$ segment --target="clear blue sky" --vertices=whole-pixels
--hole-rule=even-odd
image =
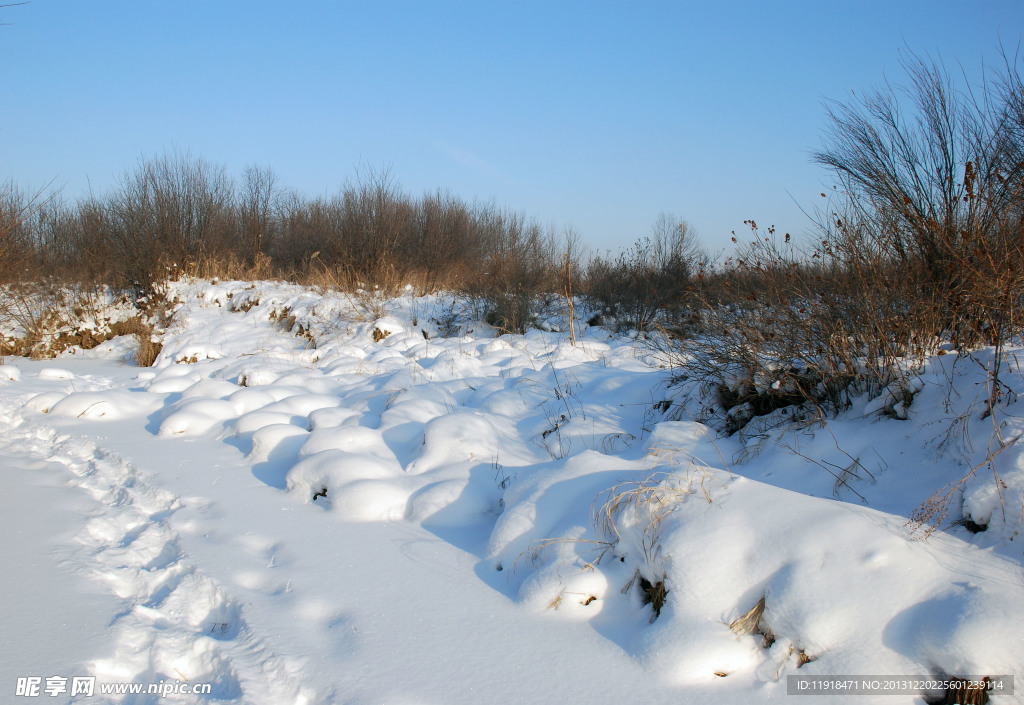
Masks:
[[[976,75],[983,62],[996,64],[998,41],[1015,51],[1024,31],[1024,3],[1020,0],[957,0],[677,2],[477,2],[265,1],[34,0],[23,6],[0,9],[0,88],[0,177],[33,188],[54,180],[68,198],[110,189],[140,158],[179,149],[224,167],[235,176],[251,163],[273,167],[281,183],[307,195],[331,194],[363,167],[386,168],[415,196],[438,188],[519,210],[558,230],[571,225],[593,249],[617,248],[647,234],[661,211],[688,220],[712,249],[723,247],[748,217],[798,236],[810,227],[797,204],[812,209],[829,175],[809,162],[825,128],[823,98],[842,98],[900,76],[899,58],[908,51],[940,53],[947,65]]]

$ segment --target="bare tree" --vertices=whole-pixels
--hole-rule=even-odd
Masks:
[[[223,169],[183,153],[174,153],[142,162],[135,171],[126,175],[108,210],[112,226],[110,232],[113,249],[121,266],[121,284],[147,288],[158,274],[158,266],[164,259],[182,266],[216,254],[218,249],[228,245],[229,237],[223,232],[233,194],[232,186]]]
[[[871,252],[917,282],[921,298],[938,308],[939,328],[966,348],[982,343],[997,344],[1018,321],[1019,293],[1024,282],[1024,249],[1022,241],[1022,183],[1024,176],[1022,85],[1013,61],[995,82],[985,79],[977,90],[960,90],[940,61],[913,56],[903,63],[909,83],[900,87],[887,86],[853,102],[829,104],[830,132],[814,159],[832,170],[846,200],[822,218],[827,251],[840,258]]]
[[[265,243],[271,223],[272,210],[277,188],[276,174],[268,167],[249,166],[244,172],[242,189],[240,196],[240,212],[243,237],[249,244],[251,257],[257,258],[264,254]]]

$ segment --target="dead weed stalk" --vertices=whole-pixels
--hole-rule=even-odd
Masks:
[[[593,570],[614,546],[613,542],[589,539],[565,537],[541,539],[531,542],[527,548],[517,556],[513,564],[512,574],[518,578],[518,568],[521,561],[525,560],[531,567],[536,568],[539,562],[541,553],[548,547],[570,544],[589,544],[591,552],[597,553],[595,557],[585,562],[580,569],[581,572]]]
[[[999,440],[999,447],[993,448],[991,444],[985,458],[980,462],[973,466],[958,480],[948,483],[936,491],[916,508],[905,525],[909,528],[912,536],[926,539],[946,521],[954,499],[959,496],[968,480],[976,474],[977,470],[987,465],[992,471],[1003,514],[1003,519],[1006,520],[1006,510],[1002,492],[1008,487],[1000,477],[994,463],[996,457],[1005,450],[1016,444],[1024,434],[1021,434],[1008,441]]]
[[[663,519],[678,508],[688,496],[697,493],[694,484],[697,478],[693,475],[687,480],[674,473],[657,471],[643,480],[622,482],[601,493],[595,501],[593,514],[595,527],[599,535],[612,544],[619,542],[622,538],[621,528],[628,526],[641,526],[641,545],[645,558],[650,562],[655,557],[658,540],[658,530]],[[711,496],[706,486],[707,474],[702,472],[697,484],[707,501],[711,502]]]

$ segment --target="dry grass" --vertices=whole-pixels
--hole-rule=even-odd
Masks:
[[[731,622],[729,626],[732,631],[738,635],[743,635],[748,634],[758,629],[762,618],[766,603],[766,597],[762,596],[754,606],[745,614]]]
[[[548,603],[547,608],[553,610],[557,610],[563,605],[566,595],[571,595],[576,597],[579,604],[585,606],[589,606],[599,598],[591,593],[572,592],[563,590],[554,598]]]
[[[700,496],[707,503],[712,503],[713,470],[690,452],[674,448],[655,448],[648,454],[654,463],[671,466],[672,472],[657,471],[642,480],[619,483],[598,495],[594,502],[593,517],[595,529],[611,549],[619,545],[624,533],[639,529],[640,544],[644,559],[650,565],[655,564],[660,552],[660,527],[665,518],[691,497]],[[638,583],[643,603],[652,605],[652,622],[659,616],[669,591],[664,576],[656,580],[649,580],[638,570],[621,592],[627,592]]]
[[[133,335],[137,345],[134,357],[137,364],[141,367],[150,367],[154,364],[162,349],[162,343],[154,340],[154,327],[139,316],[112,327],[117,335]]]
[[[153,340],[156,329],[166,324],[170,317],[170,305],[165,292],[134,300],[124,291],[115,298],[110,290],[103,287],[85,287],[48,280],[38,283],[9,284],[0,289],[0,321],[20,329],[20,335],[0,340],[0,354],[30,357],[34,359],[50,359],[73,347],[89,350],[120,336],[134,336],[137,342],[136,360],[140,366],[151,366],[160,352],[161,344]],[[111,321],[111,311],[106,308],[110,300],[122,310],[128,305],[139,313],[125,320]]]
[[[645,557],[649,560],[653,557],[658,540],[658,530],[662,521],[691,496],[701,496],[705,502],[711,503],[714,475],[712,468],[690,452],[677,448],[655,447],[647,455],[656,466],[669,466],[672,470],[653,472],[644,479],[622,482],[599,494],[594,503],[593,515],[595,530],[608,541],[617,542],[622,538],[621,527],[640,527],[641,542]]]
[[[627,527],[640,527],[642,549],[645,557],[649,561],[655,556],[658,539],[658,530],[663,519],[676,509],[691,495],[695,493],[691,483],[686,483],[674,473],[656,472],[644,480],[622,482],[601,493],[595,501],[594,522],[597,533],[610,543],[616,543],[622,538],[621,529]]]
[[[762,619],[766,604],[766,597],[762,596],[758,601],[748,612],[731,622],[729,626],[732,631],[739,636],[756,633],[762,636],[762,648],[768,649],[775,641],[775,636],[767,626],[762,623]]]
[[[105,294],[100,289],[66,285],[51,280],[38,283],[7,284],[0,292],[0,321],[20,328],[21,334],[0,341],[0,354],[23,356],[35,359],[50,359],[72,347],[89,350],[115,337],[134,333],[135,320],[107,323],[101,302]],[[94,321],[97,325],[87,326],[84,321]]]
[[[517,557],[513,569],[513,574],[517,574],[520,561],[526,561],[535,568],[544,550],[552,546],[571,544],[592,546],[595,556],[583,564],[580,570],[591,570],[607,555],[615,551],[623,537],[622,532],[639,528],[643,556],[649,565],[655,561],[659,552],[658,531],[663,519],[676,509],[690,496],[699,494],[710,503],[711,469],[688,455],[686,478],[675,472],[655,472],[643,480],[620,483],[602,493],[595,499],[593,513],[594,526],[599,536],[598,540],[561,537],[535,541]],[[621,592],[626,593],[635,585],[639,586],[643,603],[652,605],[652,622],[659,616],[669,591],[664,577],[653,581],[643,576],[639,568]],[[662,462],[666,460],[674,466],[685,452],[673,449],[657,449],[652,456]],[[561,594],[551,606],[556,609],[561,602]]]

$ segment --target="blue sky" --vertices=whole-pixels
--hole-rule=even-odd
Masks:
[[[0,176],[32,189],[52,181],[70,198],[108,190],[143,157],[178,149],[225,167],[235,176],[250,164],[270,166],[282,184],[308,195],[332,194],[359,169],[386,168],[413,195],[439,189],[518,210],[559,231],[570,225],[596,251],[623,246],[648,233],[661,212],[688,220],[711,249],[726,248],[730,232],[750,218],[800,236],[811,228],[799,207],[814,208],[829,175],[809,161],[826,126],[823,104],[901,77],[898,60],[909,50],[941,54],[947,65],[975,77],[983,63],[997,64],[999,40],[1014,51],[1024,31],[1024,2],[947,0],[736,2],[415,2],[59,0],[34,0],[28,5],[0,9],[0,78]]]

